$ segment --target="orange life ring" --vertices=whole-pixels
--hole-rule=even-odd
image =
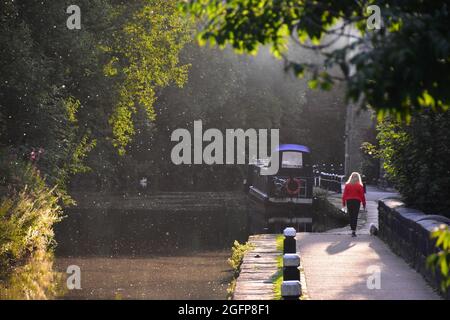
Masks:
[[[295,179],[289,178],[288,179],[286,182],[286,185],[285,185],[287,193],[290,195],[297,195],[300,191],[301,187],[301,183],[300,179],[294,178]],[[289,185],[294,181],[295,181],[297,185],[296,189],[293,190],[289,188]]]

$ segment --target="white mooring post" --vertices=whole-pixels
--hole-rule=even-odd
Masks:
[[[283,300],[297,300],[300,298],[301,294],[301,286],[300,281],[283,281],[281,288],[281,293]]]
[[[293,227],[288,227],[284,229],[283,233],[285,238],[284,241],[283,254],[290,253],[296,254],[296,231]]]

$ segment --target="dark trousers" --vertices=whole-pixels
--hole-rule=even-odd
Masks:
[[[360,201],[355,199],[350,199],[346,201],[347,209],[350,219],[350,226],[352,231],[355,231],[356,229],[359,211],[360,209]]]

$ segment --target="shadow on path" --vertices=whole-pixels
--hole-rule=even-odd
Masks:
[[[309,298],[315,300],[353,300],[366,299],[387,300],[417,300],[440,299],[439,295],[431,288],[422,276],[413,269],[401,258],[393,253],[383,241],[376,237],[368,235],[361,235],[353,239],[349,235],[320,233],[297,233],[297,250],[300,254],[305,274]],[[380,287],[373,289],[367,285],[370,276],[374,276],[379,271],[380,281]]]
[[[353,243],[351,238],[344,237],[346,238],[342,238],[340,241],[332,243],[326,248],[327,253],[331,255],[333,255],[347,250],[355,246],[356,244],[354,241]]]

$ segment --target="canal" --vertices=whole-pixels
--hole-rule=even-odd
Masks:
[[[36,286],[38,282],[42,288],[51,288],[52,295],[49,290],[33,292],[34,298],[53,298],[64,299],[226,299],[228,286],[233,274],[228,262],[234,241],[245,242],[251,232],[262,233],[267,229],[257,230],[261,224],[254,222],[255,213],[243,192],[193,193],[137,194],[133,195],[109,194],[79,194],[74,196],[77,202],[76,206],[65,210],[65,218],[55,226],[56,247],[54,257],[39,257],[17,273],[9,297],[23,297],[23,292],[30,290],[30,278]],[[332,206],[319,196],[312,208],[314,216],[313,231],[319,232],[342,226],[347,222],[333,218]],[[81,289],[67,290],[66,279],[71,276],[67,271],[74,267],[80,270]]]
[[[68,266],[79,266],[81,273],[81,290],[67,290],[61,298],[66,299],[225,299],[227,295],[227,288],[232,276],[227,260],[230,255],[230,249],[235,240],[243,242],[248,239],[248,220],[246,199],[239,193],[179,193],[147,196],[99,195],[77,196],[78,207],[66,210],[66,217],[55,229],[57,244],[54,268],[65,275]]]

